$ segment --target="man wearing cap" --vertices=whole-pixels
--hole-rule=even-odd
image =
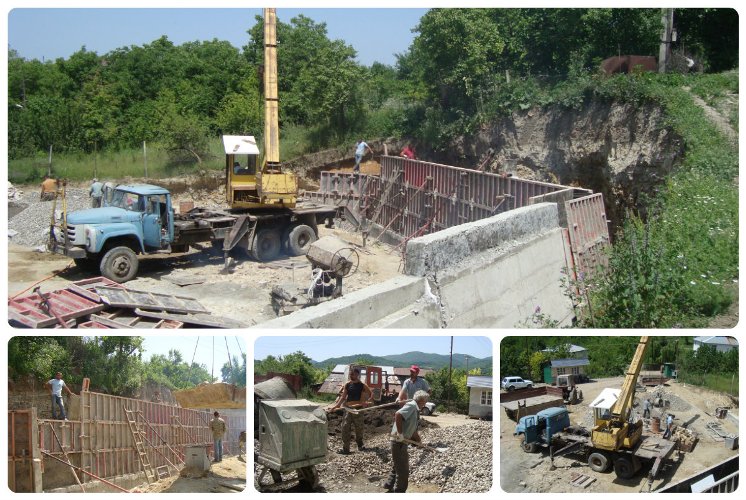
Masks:
[[[428,395],[432,392],[428,382],[423,378],[417,377],[421,369],[416,365],[412,365],[410,368],[410,378],[404,381],[397,401],[401,406],[408,400],[413,399],[415,393],[419,390],[425,391]]]
[[[372,392],[368,386],[360,380],[360,369],[354,366],[350,371],[350,381],[345,384],[339,398],[336,403],[329,411],[333,411],[342,406],[353,409],[362,408],[372,404]],[[364,450],[363,437],[364,426],[363,415],[353,413],[349,411],[345,411],[342,426],[342,435],[343,447],[338,453],[346,455],[350,453],[351,429],[354,424],[357,447],[359,451]]]
[[[422,390],[418,390],[413,395],[412,399],[396,412],[391,432],[392,470],[383,487],[390,492],[401,493],[406,492],[408,487],[409,469],[408,441],[421,443],[421,438],[417,431],[419,413],[427,402],[429,397],[428,393]]]

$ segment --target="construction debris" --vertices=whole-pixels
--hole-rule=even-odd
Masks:
[[[21,297],[13,297],[8,300],[8,315],[11,326],[31,328],[49,328],[53,327],[74,328],[144,328],[167,329],[182,328],[186,326],[207,326],[217,328],[245,328],[243,323],[212,315],[196,299],[129,289],[102,277],[97,277],[74,282],[61,289],[42,293],[38,286],[31,292]]]

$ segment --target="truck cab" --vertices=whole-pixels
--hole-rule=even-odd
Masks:
[[[524,451],[531,453],[537,451],[539,446],[545,446],[550,444],[554,435],[570,426],[570,420],[568,411],[564,408],[549,408],[541,411],[534,415],[527,416],[520,418],[515,430],[514,435],[522,436],[522,446]]]
[[[99,269],[101,275],[120,283],[130,280],[137,274],[138,265],[137,254],[154,253],[163,250],[170,251],[174,235],[174,215],[169,191],[161,187],[147,184],[117,186],[104,207],[79,211],[63,215],[61,223],[55,225],[50,236],[50,250],[73,258],[77,266],[87,270]]]

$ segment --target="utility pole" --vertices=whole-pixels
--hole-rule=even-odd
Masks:
[[[52,166],[52,155],[53,147],[50,143],[49,149],[48,162],[48,175],[51,176]]]
[[[468,369],[469,361],[469,356],[467,355],[465,355],[466,363],[466,368],[467,378],[469,374],[469,367]]]
[[[452,372],[453,350],[453,336],[451,336],[450,349],[450,357],[449,372],[448,387],[447,394],[448,404],[450,407],[451,398],[450,400],[451,388]]]
[[[146,141],[143,141],[143,145],[144,165],[144,175],[146,179],[148,178],[147,159],[147,154]]]
[[[658,68],[658,73],[665,73],[668,67],[671,51],[671,47],[673,27],[673,17],[674,9],[670,8],[661,9],[662,16],[661,20],[663,28],[660,41]]]

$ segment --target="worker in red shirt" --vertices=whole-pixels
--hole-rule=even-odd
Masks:
[[[414,149],[411,144],[407,144],[407,146],[400,152],[400,156],[401,156],[408,159],[416,159],[416,157]]]

